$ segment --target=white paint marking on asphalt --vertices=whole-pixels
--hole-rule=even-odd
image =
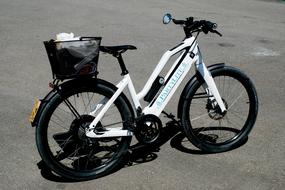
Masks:
[[[278,52],[276,52],[272,50],[262,47],[258,47],[256,48],[255,49],[255,50],[252,54],[256,56],[278,56],[281,54]]]

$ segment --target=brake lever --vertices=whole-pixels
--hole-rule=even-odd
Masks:
[[[220,36],[221,38],[223,35],[221,33],[216,30],[211,30],[211,32],[216,34]]]

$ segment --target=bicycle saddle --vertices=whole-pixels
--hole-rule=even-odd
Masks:
[[[118,46],[100,46],[100,51],[107,53],[114,54],[119,53],[123,53],[128,50],[133,50],[138,49],[135,46],[131,45],[122,45]]]

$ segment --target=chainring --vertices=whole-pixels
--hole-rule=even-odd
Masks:
[[[139,142],[145,144],[149,144],[153,143],[158,139],[161,134],[162,124],[161,120],[156,116],[151,114],[147,114],[149,115],[144,115],[137,119],[136,124],[135,132],[135,136]]]

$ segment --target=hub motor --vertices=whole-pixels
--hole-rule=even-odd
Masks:
[[[78,148],[80,147],[80,152],[86,152],[83,150],[87,150],[89,146],[90,147],[98,144],[98,142],[94,139],[88,138],[85,134],[85,130],[93,120],[94,118],[93,116],[87,115],[83,115],[79,118],[74,119],[70,126],[70,128],[68,131],[54,134],[53,137],[54,139],[62,149],[65,152],[71,152],[75,151],[76,147]]]

